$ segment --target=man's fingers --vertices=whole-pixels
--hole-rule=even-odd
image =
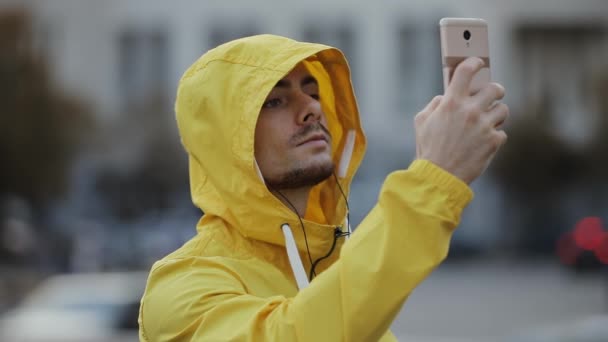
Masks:
[[[453,77],[445,92],[455,96],[468,96],[470,91],[470,85],[472,80],[474,76],[484,65],[484,61],[477,57],[469,57],[459,64],[456,68],[453,74]]]
[[[438,107],[441,101],[442,97],[443,96],[435,96],[425,107],[425,108],[418,113],[415,117],[414,120],[416,124],[419,124],[423,122],[429,115],[431,113]]]
[[[493,106],[491,110],[484,115],[490,123],[493,128],[498,127],[503,124],[509,115],[509,109],[507,105],[503,103],[499,103]]]
[[[472,99],[475,104],[478,105],[481,110],[484,111],[488,110],[495,102],[500,100],[504,98],[505,94],[505,90],[503,86],[497,83],[489,83],[482,88],[479,92],[474,95]]]
[[[507,139],[508,138],[506,133],[502,130],[497,130],[495,133],[495,138],[496,150],[506,143]]]
[[[426,106],[422,111],[423,112],[431,112],[435,110],[438,106],[441,101],[442,97],[441,95],[437,95],[439,96],[435,96]]]

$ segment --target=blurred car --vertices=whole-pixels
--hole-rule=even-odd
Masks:
[[[602,271],[608,268],[608,230],[605,230],[601,217],[585,217],[576,223],[573,229],[562,234],[557,241],[556,246],[556,253],[562,263],[572,267],[577,271],[588,271],[597,270]]]
[[[133,342],[138,341],[137,329],[138,325],[137,321],[140,299],[145,287],[147,272],[125,272],[123,273],[96,273],[57,275],[46,279],[15,308],[5,313],[0,320],[0,341],[23,342],[81,342]]]

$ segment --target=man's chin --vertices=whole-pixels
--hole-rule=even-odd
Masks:
[[[315,186],[330,177],[334,171],[334,164],[330,162],[319,165],[315,165],[304,168],[296,168],[274,179],[265,179],[266,183],[275,190],[288,189],[292,189]]]

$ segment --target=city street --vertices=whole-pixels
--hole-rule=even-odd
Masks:
[[[608,341],[608,273],[577,274],[552,261],[538,261],[526,263],[516,263],[512,261],[493,261],[487,262],[476,260],[469,262],[453,262],[442,265],[414,292],[392,326],[392,330],[401,341],[439,342],[512,341],[524,342],[531,341]],[[562,337],[567,333],[573,335],[575,330],[586,337]]]

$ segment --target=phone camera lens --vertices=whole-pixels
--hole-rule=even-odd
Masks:
[[[469,39],[470,41],[471,36],[471,32],[469,30],[465,30],[463,34],[464,39],[468,41]]]

